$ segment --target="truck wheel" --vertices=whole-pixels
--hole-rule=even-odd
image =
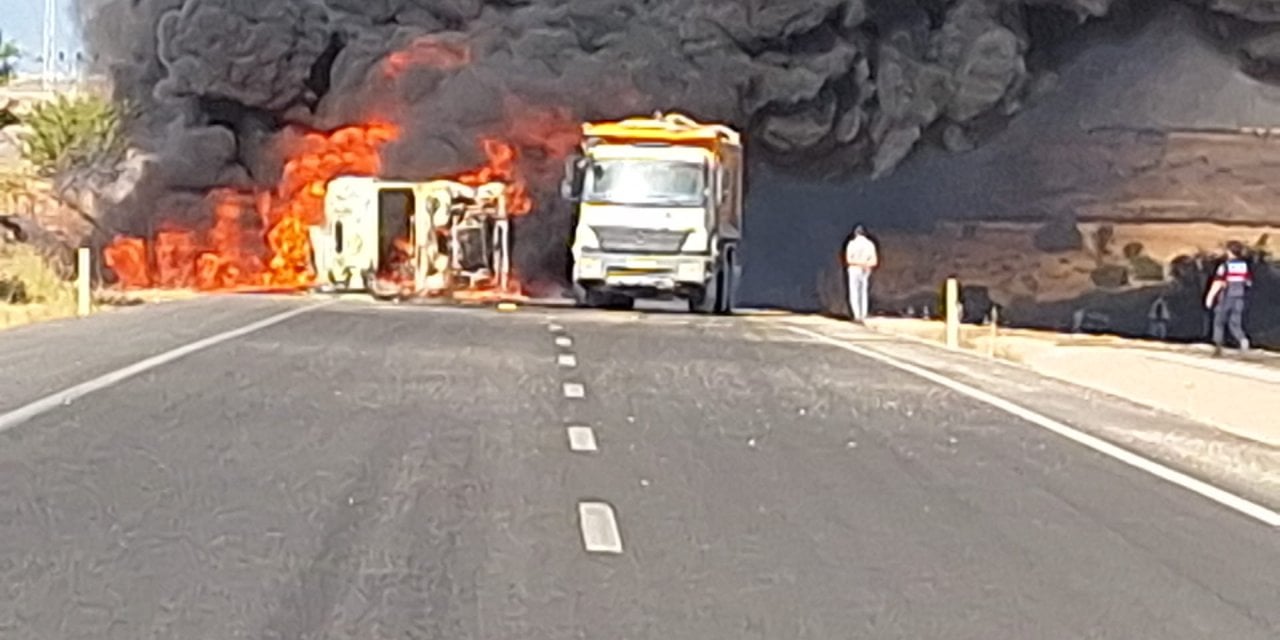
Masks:
[[[598,305],[598,298],[590,289],[578,284],[573,284],[573,293],[575,305],[580,308],[592,308]]]
[[[719,294],[715,310],[718,315],[730,315],[733,311],[735,300],[736,279],[735,277],[736,257],[731,250],[726,256],[725,264],[718,274],[718,290]]]
[[[715,275],[711,278],[702,290],[692,295],[689,300],[689,304],[690,312],[704,314],[716,313],[718,311],[720,295],[719,294],[721,274],[718,270]]]
[[[615,295],[610,297],[608,302],[605,306],[611,310],[628,311],[634,309],[635,305],[635,299],[629,296],[623,295]]]

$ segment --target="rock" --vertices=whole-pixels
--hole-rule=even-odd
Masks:
[[[988,288],[984,286],[962,286],[960,293],[962,312],[961,322],[980,325],[988,316],[993,306],[993,302],[990,296]]]
[[[1059,253],[1082,250],[1084,246],[1083,236],[1077,227],[1074,217],[1070,216],[1064,216],[1050,220],[1036,232],[1033,241],[1034,246],[1039,250],[1051,253]]]
[[[14,124],[0,128],[0,166],[21,161],[22,135],[31,129],[22,125]]]
[[[1164,266],[1154,259],[1145,255],[1136,255],[1130,258],[1130,270],[1134,281],[1147,282],[1159,282],[1165,280],[1165,271]]]
[[[1126,267],[1118,265],[1102,265],[1091,272],[1090,277],[1093,283],[1099,287],[1111,289],[1125,287],[1129,282],[1129,273]]]
[[[1110,246],[1114,238],[1114,226],[1109,224],[1103,224],[1097,228],[1093,235],[1094,243],[1094,250],[1099,257],[1110,255]]]

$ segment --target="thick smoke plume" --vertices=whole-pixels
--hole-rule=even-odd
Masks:
[[[80,0],[79,7],[90,46],[113,78],[118,96],[134,109],[133,138],[151,161],[110,224],[134,232],[156,215],[172,215],[204,190],[225,186],[245,188],[272,185],[281,175],[280,139],[299,129],[329,130],[372,120],[391,120],[402,134],[383,154],[382,171],[387,177],[426,178],[466,170],[483,160],[478,139],[496,136],[515,145],[536,189],[547,195],[580,119],[612,118],[663,109],[735,124],[748,132],[753,155],[783,167],[886,174],[922,143],[963,151],[979,144],[1044,89],[1041,71],[1052,70],[1051,48],[1070,38],[1078,24],[1135,6],[1172,5],[1176,0],[467,0]],[[1202,11],[1252,74],[1266,78],[1280,62],[1280,0],[1185,0]],[[565,227],[553,217],[542,236],[525,234],[524,262],[542,262],[564,246],[556,237]]]

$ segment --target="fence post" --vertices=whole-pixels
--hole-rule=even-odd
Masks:
[[[86,247],[80,247],[77,251],[77,271],[76,284],[77,306],[77,315],[81,317],[89,316],[91,309],[91,273],[92,275],[90,249]]]
[[[999,307],[993,304],[991,308],[990,317],[991,330],[988,351],[988,355],[993,359],[996,357],[999,321]]]
[[[959,348],[960,327],[959,288],[957,278],[947,278],[945,295],[946,299],[945,317],[946,327],[946,344],[948,348],[955,349]]]

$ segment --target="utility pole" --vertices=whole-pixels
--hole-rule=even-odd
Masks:
[[[57,59],[56,49],[58,13],[58,7],[57,0],[45,0],[44,9],[42,36],[42,87],[47,91],[55,80]]]

